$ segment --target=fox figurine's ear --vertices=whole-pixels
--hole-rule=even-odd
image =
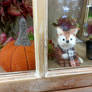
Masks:
[[[58,27],[56,28],[57,32],[58,35],[63,34],[63,32],[62,28]]]
[[[80,28],[75,28],[73,29],[72,29],[69,31],[75,35],[78,33],[79,29]]]

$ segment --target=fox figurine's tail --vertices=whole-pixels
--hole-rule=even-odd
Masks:
[[[78,58],[80,63],[81,64],[84,62],[82,58],[81,57]]]

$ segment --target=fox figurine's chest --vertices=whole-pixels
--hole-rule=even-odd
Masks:
[[[62,54],[66,53],[68,56],[67,60],[68,59],[69,60],[73,58],[76,58],[76,53],[74,48],[70,48],[65,50],[60,48],[59,45],[58,47],[61,52],[61,56],[62,58]]]

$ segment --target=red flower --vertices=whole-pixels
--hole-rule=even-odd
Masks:
[[[52,40],[49,40],[49,43],[52,44]]]
[[[5,33],[2,33],[0,36],[0,44],[2,44],[6,41],[7,37]]]
[[[11,0],[3,0],[0,4],[0,5],[4,7],[9,6],[10,6],[11,2]]]
[[[17,16],[24,15],[25,17],[29,14],[31,16],[33,16],[32,11],[32,7],[29,2],[28,0],[24,0],[26,1],[22,0],[21,2],[18,0],[3,0],[0,4],[0,14],[2,17],[5,12],[7,17],[8,16],[10,15],[11,16]],[[8,15],[7,16],[7,14],[8,14]]]
[[[2,32],[5,32],[9,37],[9,32],[13,30],[10,30],[13,28],[11,26],[15,25],[14,24],[15,23],[18,16],[24,16],[26,18],[28,15],[32,17],[33,16],[32,11],[32,5],[29,0],[4,0],[0,1],[0,28]],[[11,32],[11,33],[13,37],[15,33],[13,32]],[[14,25],[8,25],[8,24],[12,24]]]
[[[28,34],[30,32],[34,33],[34,30],[32,26],[30,26],[27,30]]]
[[[16,7],[11,4],[9,8],[7,10],[8,14],[12,16],[20,16],[21,14],[20,10],[18,9],[16,8],[18,7]]]

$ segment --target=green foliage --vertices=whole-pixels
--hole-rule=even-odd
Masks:
[[[89,35],[89,39],[92,40],[92,35]]]
[[[30,34],[28,35],[30,40],[34,40],[34,35],[32,33],[28,33]]]
[[[90,7],[89,10],[88,18],[92,18],[92,7]]]

